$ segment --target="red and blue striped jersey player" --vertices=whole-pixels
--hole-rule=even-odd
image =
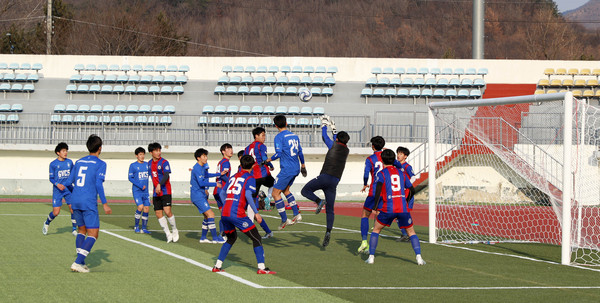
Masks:
[[[371,236],[369,244],[369,256],[365,263],[374,264],[374,257],[380,233],[384,227],[389,227],[395,218],[401,228],[405,228],[410,238],[411,244],[416,256],[417,265],[424,265],[425,263],[421,255],[421,251],[419,239],[414,230],[413,225],[413,221],[408,207],[408,203],[414,194],[414,188],[409,179],[405,177],[404,173],[394,166],[395,154],[392,150],[387,149],[381,152],[381,158],[384,166],[381,171],[377,174],[373,183],[375,190],[374,196],[378,202],[375,207],[379,212]],[[406,193],[407,189],[409,193],[407,197]]]
[[[398,168],[404,175],[408,179],[412,182],[414,181],[413,178],[415,175],[413,171],[412,166],[405,161],[410,154],[410,150],[403,146],[399,146],[396,151],[397,155],[397,159],[394,163],[394,166]],[[401,228],[402,236],[399,241],[405,242],[409,242],[409,237],[405,229]],[[414,203],[414,196],[408,202],[408,206],[409,212],[412,211]],[[406,194],[408,197],[408,189]]]
[[[253,247],[257,262],[257,274],[276,274],[265,266],[264,249],[261,242],[261,238],[255,225],[252,219],[247,216],[246,210],[249,206],[255,213],[254,217],[259,222],[263,220],[257,210],[253,195],[256,191],[255,180],[250,171],[255,161],[250,155],[245,155],[240,159],[242,170],[229,179],[226,189],[221,194],[224,205],[222,211],[222,220],[227,240],[222,246],[216,263],[212,270],[214,272],[222,272],[223,262],[224,261],[237,238],[237,233],[236,228],[248,236],[253,243]]]
[[[223,157],[217,164],[217,174],[220,174],[217,178],[216,183],[220,183],[220,187],[215,186],[213,192],[213,196],[220,211],[222,209],[223,203],[220,198],[220,192],[225,186],[231,174],[231,167],[230,160],[233,154],[233,150],[231,144],[225,143],[220,147],[220,151]],[[219,224],[219,232],[222,236],[223,229],[221,221]],[[224,172],[224,174],[220,173]]]
[[[153,204],[156,216],[160,225],[163,229],[165,233],[167,243],[178,241],[179,235],[174,214],[172,212],[172,194],[170,180],[171,171],[169,162],[166,159],[162,158],[162,147],[159,143],[155,142],[148,145],[148,150],[152,157],[148,164],[149,173],[154,187],[153,196]],[[169,229],[167,222],[172,226],[172,233]]]
[[[385,144],[385,139],[380,136],[374,136],[370,141],[373,152],[365,161],[365,166],[363,179],[364,185],[361,192],[365,192],[368,188],[368,195],[364,203],[361,218],[360,228],[362,240],[360,247],[358,249],[358,253],[366,253],[369,249],[369,245],[367,240],[369,228],[369,218],[374,209],[375,203],[373,181],[376,175],[383,167],[381,160],[381,154]]]

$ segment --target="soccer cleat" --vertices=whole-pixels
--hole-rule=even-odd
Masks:
[[[410,241],[410,237],[407,235],[403,235],[399,238],[395,240],[398,242],[408,242]]]
[[[274,204],[272,204],[270,199],[268,198],[270,197],[265,197],[264,202],[265,200],[265,210],[270,211],[273,205],[274,207]]]
[[[213,243],[212,241],[207,239],[208,238],[201,238],[199,241],[199,243]]]
[[[265,195],[264,191],[261,190],[258,195],[258,199],[259,211],[262,208],[262,209],[266,208],[266,202],[265,204],[266,194]],[[261,207],[262,205],[263,207]]]
[[[49,226],[48,224],[44,223],[42,230],[43,235],[47,235]]]
[[[326,232],[323,240],[322,245],[323,247],[327,247],[330,241],[330,234],[331,236],[330,232]]]
[[[89,272],[89,268],[86,265],[78,264],[74,262],[71,266],[70,269],[74,272],[87,273]]]
[[[226,240],[219,236],[219,238],[218,236],[215,240],[214,238],[212,242],[214,244],[222,244],[226,242]]]
[[[172,234],[173,242],[178,242],[179,238],[179,234],[177,229],[173,230]]]
[[[145,234],[151,234],[151,232],[146,229],[142,229],[142,233]]]
[[[138,226],[137,225],[134,229],[135,234],[136,233],[140,233],[140,230]]]
[[[293,225],[297,223],[302,221],[302,217],[301,214],[299,214],[295,216],[294,217],[291,222],[293,222],[289,225]]]
[[[319,214],[320,213],[322,209],[325,204],[325,200],[321,200],[320,204],[319,202],[315,211],[315,214]]]
[[[423,259],[421,255],[419,254],[417,255],[416,256],[417,264],[420,265],[425,265],[426,263]]]
[[[168,233],[167,235],[166,233],[167,243],[171,243],[173,241],[173,237],[171,233]]]
[[[262,239],[266,239],[274,237],[273,236],[273,232],[269,232],[271,233],[266,233],[262,238]]]
[[[367,253],[369,249],[369,245],[367,240],[363,240],[359,248],[358,249],[358,253]]]
[[[284,229],[287,225],[291,225],[292,223],[293,222],[289,219],[288,219],[284,222],[283,222],[280,224],[278,229],[280,230]]]
[[[257,274],[276,274],[276,272],[272,271],[268,268],[264,268],[266,269],[259,269],[257,270]]]
[[[368,255],[370,256],[366,259],[368,260],[365,260],[365,263],[370,264],[374,264],[374,255]]]
[[[224,270],[218,267],[214,266],[212,269],[212,272],[225,272]]]

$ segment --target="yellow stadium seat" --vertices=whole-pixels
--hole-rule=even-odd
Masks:
[[[544,94],[545,93],[544,90],[540,89],[536,90],[535,89],[534,95]]]
[[[555,90],[552,90],[554,89],[546,91],[547,94],[557,93],[559,91]]]
[[[573,90],[572,92],[574,97],[581,97],[582,95],[582,91],[580,90]]]
[[[595,93],[594,97],[599,98],[600,98],[600,90],[597,90]]]
[[[572,76],[577,75],[579,74],[579,70],[576,68],[569,68],[567,72],[567,74]]]
[[[591,75],[591,70],[588,68],[582,68],[581,70],[580,68],[579,75],[583,75],[587,76]]]
[[[585,87],[586,85],[586,80],[582,79],[576,79],[574,82],[574,87]]]
[[[568,88],[573,86],[573,84],[574,84],[572,79],[566,79],[562,81],[562,85],[563,87],[567,87]]]
[[[544,70],[544,74],[549,76],[555,74],[555,72],[554,68],[547,68]]]
[[[591,98],[594,97],[594,92],[591,90],[584,90],[583,93],[583,97],[587,98]]]
[[[597,87],[599,84],[597,79],[590,79],[586,81],[586,86],[593,88]]]
[[[597,68],[592,70],[592,75],[596,76],[600,76],[600,69]]]
[[[551,82],[547,79],[540,79],[538,82],[538,87],[548,87],[550,83]]]
[[[560,75],[566,75],[567,72],[565,68],[557,68],[555,72],[555,74]]]
[[[562,81],[559,79],[552,79],[550,82],[549,87],[561,87],[562,85]]]

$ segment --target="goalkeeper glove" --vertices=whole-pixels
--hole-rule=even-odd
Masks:
[[[322,115],[320,118],[321,122],[321,127],[324,127],[330,125],[329,118],[330,117],[326,115]]]
[[[307,171],[305,167],[301,167],[301,173],[303,177],[306,177],[307,175]]]
[[[329,119],[330,124],[329,124],[331,128],[333,134],[335,135],[337,134],[337,130],[335,124],[335,122],[333,120]]]

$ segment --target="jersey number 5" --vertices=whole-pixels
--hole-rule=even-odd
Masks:
[[[80,167],[78,172],[77,177],[76,185],[79,187],[83,187],[85,184],[85,178],[86,176],[85,171],[89,168],[85,166],[81,166],[83,167]]]

